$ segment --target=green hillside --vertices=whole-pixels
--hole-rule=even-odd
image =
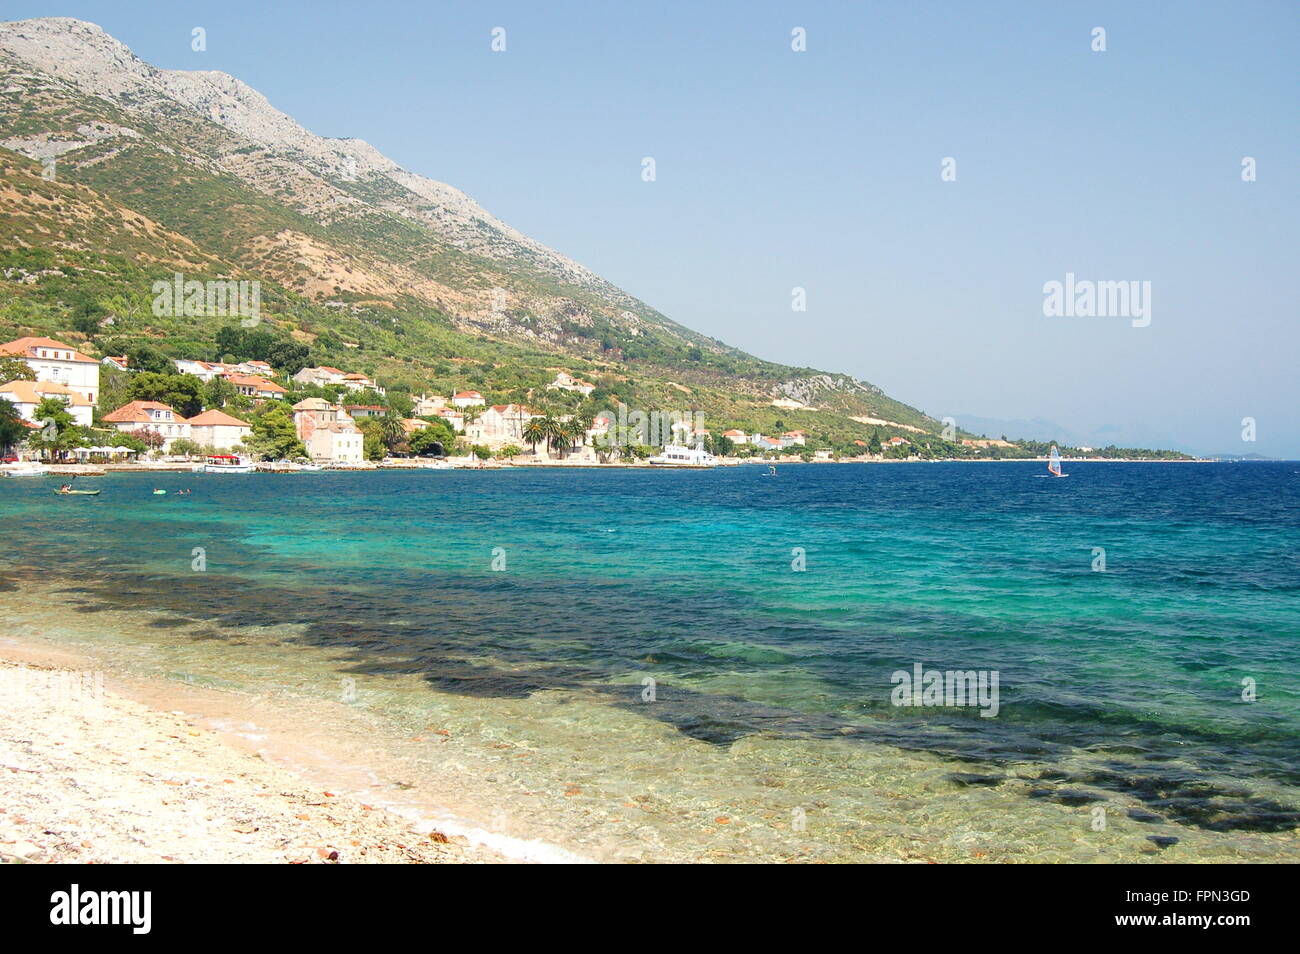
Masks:
[[[683,327],[560,255],[512,231],[452,188],[413,176],[351,142],[316,138],[241,85],[235,107],[263,122],[247,136],[222,121],[224,99],[200,110],[185,97],[208,97],[204,75],[154,71],[93,25],[55,20],[0,24],[0,139],[13,148],[0,148],[0,340],[37,333],[69,341],[92,355],[123,354],[148,343],[170,358],[222,359],[216,336],[239,318],[154,314],[152,285],[181,272],[187,280],[247,279],[261,282],[261,330],[307,347],[306,361],[366,373],[395,393],[479,389],[495,402],[522,401],[575,411],[578,398],[544,389],[560,368],[599,385],[581,411],[613,407],[701,412],[715,434],[728,427],[769,433],[802,428],[816,445],[861,453],[854,441],[903,436],[939,455],[973,456],[976,450],[939,439],[943,424],[851,377],[768,362]],[[61,74],[63,61],[30,44],[32,34],[74,44],[79,58],[99,69],[106,94],[83,76]]]

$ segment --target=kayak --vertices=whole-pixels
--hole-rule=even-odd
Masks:
[[[156,490],[152,491],[153,495],[165,495],[168,491],[161,489]]]
[[[91,496],[100,494],[101,490],[95,489],[97,490],[59,490],[53,491],[54,494],[59,495],[82,495]]]

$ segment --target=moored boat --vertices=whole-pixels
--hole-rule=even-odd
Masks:
[[[6,477],[30,477],[43,476],[48,473],[49,468],[37,462],[29,461],[6,467],[3,472]]]
[[[716,458],[699,446],[692,448],[683,445],[667,444],[659,455],[649,458],[648,463],[657,466],[685,468],[702,468],[713,467],[717,465]]]
[[[250,458],[240,455],[213,455],[208,457],[203,467],[203,473],[240,474],[254,473],[255,465]]]

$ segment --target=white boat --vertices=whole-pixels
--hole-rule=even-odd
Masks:
[[[214,455],[208,457],[203,467],[203,473],[240,474],[253,473],[255,465],[250,458],[240,455]]]
[[[44,476],[48,471],[48,467],[37,462],[31,461],[25,461],[17,464],[5,467],[3,472],[6,477],[33,477]]]
[[[692,448],[683,445],[669,444],[664,446],[662,453],[648,459],[648,463],[655,466],[698,468],[718,466],[716,458],[699,446]]]

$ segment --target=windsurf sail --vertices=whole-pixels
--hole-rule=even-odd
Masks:
[[[1048,465],[1048,469],[1051,474],[1058,477],[1062,475],[1061,457],[1057,447],[1054,443],[1050,449]]]

